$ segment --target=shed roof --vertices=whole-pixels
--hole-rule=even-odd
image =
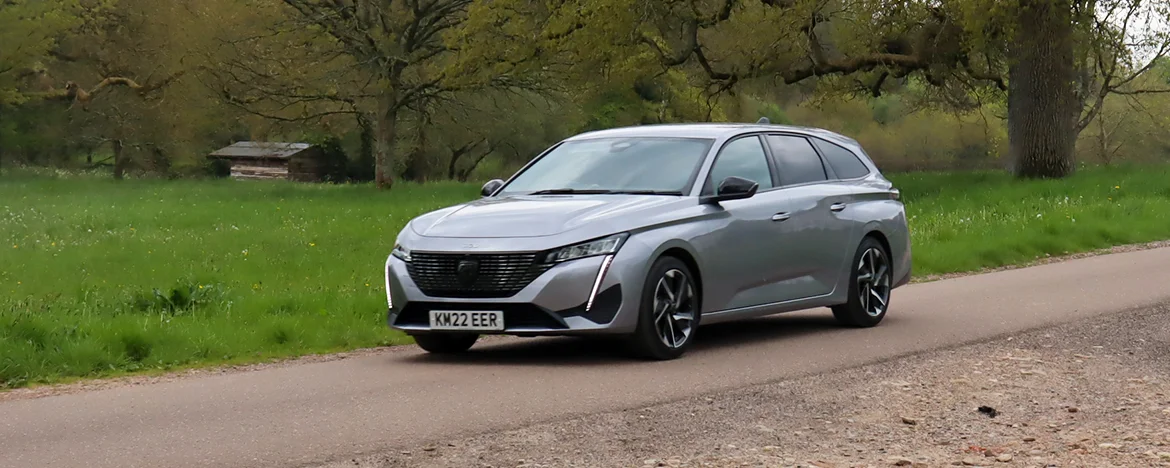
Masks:
[[[294,155],[312,147],[312,145],[304,143],[262,142],[241,141],[211,153],[208,157],[217,159],[230,158],[275,159],[288,159]]]

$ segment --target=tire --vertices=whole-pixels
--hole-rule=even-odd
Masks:
[[[889,253],[877,239],[867,236],[858,247],[850,264],[848,302],[831,308],[836,320],[843,325],[852,327],[865,328],[876,326],[882,321],[888,311],[892,287],[892,266]]]
[[[636,330],[629,338],[630,348],[637,357],[650,360],[670,360],[679,358],[692,346],[700,320],[701,293],[694,280],[695,276],[688,266],[676,257],[661,257],[653,264],[644,284]],[[682,290],[681,301],[675,300]]]
[[[458,334],[436,333],[429,333],[414,335],[413,337],[417,345],[424,350],[433,354],[457,354],[466,352],[474,345],[479,338],[479,334]]]

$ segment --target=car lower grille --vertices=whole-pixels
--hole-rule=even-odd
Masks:
[[[408,271],[411,278],[424,294],[433,297],[462,298],[501,298],[513,296],[550,268],[550,265],[537,264],[537,253],[509,254],[454,254],[414,252],[408,266]]]

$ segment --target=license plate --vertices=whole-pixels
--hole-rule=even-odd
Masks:
[[[436,330],[486,331],[504,331],[503,311],[430,311],[430,328]]]

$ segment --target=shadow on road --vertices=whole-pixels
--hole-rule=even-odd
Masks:
[[[625,353],[622,342],[613,339],[565,337],[525,338],[492,338],[483,340],[467,354],[446,356],[421,353],[402,357],[402,361],[414,364],[454,364],[555,366],[559,365],[586,366],[638,365],[642,362]],[[864,333],[864,330],[850,330],[838,326],[826,308],[769,317],[705,326],[700,329],[695,345],[683,359],[740,351],[748,351],[760,342],[793,339],[804,335],[824,334],[840,334],[842,340],[847,333]]]

